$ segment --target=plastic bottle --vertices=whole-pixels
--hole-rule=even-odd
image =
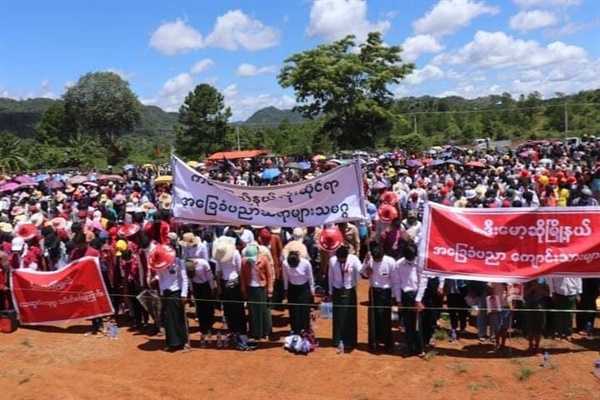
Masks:
[[[201,342],[200,344],[201,348],[205,348],[207,347],[206,344],[206,340],[205,335],[206,334],[202,333],[200,335],[200,342]]]
[[[212,331],[213,330],[209,329],[207,335],[207,345],[208,347],[212,346]]]
[[[338,354],[343,355],[345,351],[344,344],[342,340],[340,340],[338,346]]]
[[[452,343],[456,343],[457,341],[457,334],[456,329],[452,329],[451,332],[451,341]]]
[[[223,315],[222,320],[222,329],[225,331],[229,330],[228,329],[227,320],[225,315]]]
[[[542,363],[543,368],[550,368],[550,356],[548,351],[545,351],[543,355],[543,365]]]
[[[586,338],[589,339],[593,339],[593,327],[591,321],[588,321],[586,325]]]
[[[593,373],[599,380],[600,378],[600,358],[596,360]]]
[[[217,347],[220,348],[223,346],[222,337],[221,331],[218,331],[217,336]]]

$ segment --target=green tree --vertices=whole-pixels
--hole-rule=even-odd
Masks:
[[[235,146],[235,135],[228,125],[228,120],[232,114],[230,108],[225,106],[223,94],[209,84],[199,84],[187,96],[179,111],[179,122],[182,126],[177,129],[176,133],[175,148],[178,154],[184,157],[201,157],[220,150],[228,150]]]
[[[310,119],[325,115],[324,131],[342,148],[357,148],[372,147],[377,141],[376,135],[386,134],[393,128],[396,115],[392,112],[393,94],[387,87],[392,84],[399,84],[402,79],[414,70],[414,64],[403,63],[400,54],[402,50],[399,46],[385,46],[379,32],[373,32],[368,35],[367,41],[359,46],[358,52],[353,51],[356,47],[355,37],[351,35],[331,44],[322,44],[313,49],[293,55],[287,59],[278,77],[279,84],[284,88],[293,87],[297,100],[300,105],[294,108]]]
[[[55,145],[57,146],[68,142],[72,135],[74,130],[66,117],[65,109],[63,104],[57,102],[49,106],[43,114],[41,119],[35,126],[35,137],[38,142],[49,145]]]
[[[29,168],[29,164],[25,156],[25,153],[22,141],[10,132],[8,131],[3,131],[0,135],[0,170],[2,173],[13,172],[18,172]]]
[[[113,163],[124,158],[117,139],[125,133],[133,131],[140,120],[142,107],[136,95],[130,90],[128,82],[124,81],[119,75],[111,72],[96,72],[88,73],[80,78],[76,84],[69,88],[63,96],[67,118],[75,123],[79,132],[92,134],[96,137],[111,150],[112,156],[109,162]]]

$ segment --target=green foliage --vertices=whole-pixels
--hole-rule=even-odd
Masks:
[[[368,35],[367,41],[359,46],[358,52],[353,51],[356,47],[355,37],[350,35],[331,44],[322,44],[313,49],[292,55],[286,61],[277,79],[283,88],[293,87],[297,100],[300,105],[295,108],[308,118],[324,116],[323,133],[333,139],[340,148],[348,148],[373,147],[380,137],[388,134],[394,125],[395,117],[391,110],[393,95],[387,86],[397,84],[414,69],[414,64],[402,63],[400,55],[402,49],[398,46],[385,46],[379,32],[373,32]]]
[[[25,155],[22,140],[18,138],[8,131],[3,131],[0,135],[0,171],[1,173],[12,171],[18,172],[29,168],[29,163]]]
[[[69,122],[66,116],[63,103],[57,102],[51,104],[44,112],[40,121],[35,126],[36,136],[36,140],[41,143],[54,146],[63,144],[69,141],[74,132],[75,128]]]
[[[224,96],[209,84],[199,84],[187,96],[179,111],[179,121],[182,126],[176,129],[175,147],[178,154],[184,157],[198,158],[220,150],[227,150],[233,148],[235,141],[235,136],[228,124],[228,120],[231,116],[231,110],[224,105]]]
[[[131,91],[127,82],[121,79],[119,75],[111,72],[96,72],[88,73],[80,78],[77,83],[69,88],[63,96],[65,104],[65,112],[67,119],[74,122],[78,132],[85,132],[96,137],[108,146],[111,151],[111,161],[119,161],[124,155],[116,143],[118,139],[124,132],[132,132],[141,119],[141,106],[135,94]]]

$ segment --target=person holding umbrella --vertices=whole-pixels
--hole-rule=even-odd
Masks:
[[[182,349],[188,352],[190,348],[187,321],[184,306],[188,296],[189,282],[188,276],[180,260],[176,258],[176,252],[173,246],[153,243],[148,253],[148,267],[157,273],[150,283],[157,282],[162,296],[163,306],[163,320],[166,336],[166,346],[163,351],[174,351]]]

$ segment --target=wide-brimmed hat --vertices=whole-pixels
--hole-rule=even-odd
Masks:
[[[38,212],[30,216],[29,222],[33,224],[37,227],[39,227],[43,224],[44,220],[44,216],[43,213]]]
[[[332,252],[338,249],[343,243],[343,238],[340,230],[336,227],[330,227],[324,229],[321,233],[318,242],[320,248],[325,251]]]
[[[164,244],[160,244],[152,248],[148,254],[148,267],[156,271],[164,270],[172,265],[175,260],[176,256],[176,251],[174,247],[170,245]]]
[[[182,239],[179,243],[182,247],[185,247],[196,246],[200,241],[199,237],[194,234],[195,233],[189,232],[187,232],[183,234]]]
[[[118,235],[121,236],[126,237],[130,237],[134,235],[139,232],[140,228],[140,226],[136,224],[126,223],[125,222],[118,230]]]
[[[168,194],[164,193],[159,197],[159,199],[161,208],[164,209],[170,209],[172,201],[172,196]]]
[[[256,263],[258,259],[259,251],[258,245],[256,244],[248,244],[244,249],[242,254],[244,258],[248,260]]]
[[[68,194],[69,193],[73,193],[75,191],[75,187],[74,187],[70,185],[68,185],[64,190],[64,192]]]
[[[288,258],[287,257],[291,252],[295,252],[299,253],[300,257],[306,259],[308,259],[308,251],[306,245],[305,245],[300,241],[296,240],[292,240],[286,244],[282,250],[282,254],[284,258]]]
[[[25,209],[23,207],[19,206],[14,206],[11,211],[11,215],[14,216],[21,215],[25,213]]]
[[[66,219],[62,217],[56,217],[51,220],[50,221],[50,225],[57,231],[61,230],[65,228],[67,223]]]
[[[10,234],[13,232],[13,228],[11,224],[6,222],[0,222],[0,231],[1,233]]]
[[[380,221],[387,223],[389,223],[399,216],[398,210],[394,206],[387,204],[383,204],[381,205],[380,205],[377,211],[378,216]]]
[[[38,229],[37,226],[31,223],[24,223],[17,226],[15,231],[15,235],[25,240],[26,241],[30,240],[36,237],[38,233]]]
[[[148,213],[149,210],[156,210],[156,206],[151,202],[144,202],[140,207],[141,211],[145,213]]]
[[[233,238],[222,236],[215,242],[213,246],[212,255],[215,260],[219,262],[226,262],[230,261],[233,257],[235,250],[236,250],[235,241]]]
[[[398,200],[398,196],[395,192],[391,191],[385,191],[381,196],[381,200],[384,204],[393,205],[397,204]]]
[[[57,203],[61,203],[66,200],[66,196],[63,192],[59,191],[55,194],[55,200]]]

